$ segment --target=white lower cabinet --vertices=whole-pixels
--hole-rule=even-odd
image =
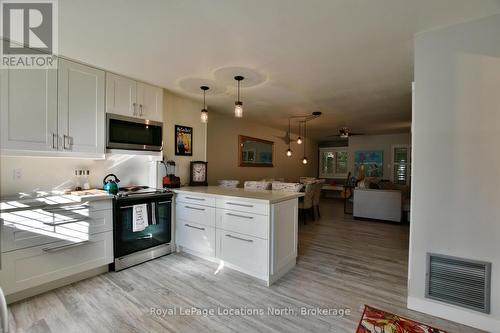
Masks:
[[[2,252],[7,252],[50,243],[66,240],[74,242],[88,239],[89,235],[109,231],[113,231],[113,216],[111,208],[106,210],[93,211],[89,211],[89,208],[82,206],[82,208],[75,210],[71,213],[64,209],[56,209],[49,212],[42,210],[20,211],[13,213],[3,213],[0,215],[3,220],[2,239]]]
[[[217,258],[218,258],[235,266],[244,272],[262,279],[268,274],[268,241],[266,240],[251,236],[221,229],[217,229],[216,233],[217,245]]]
[[[176,215],[177,219],[189,222],[192,222],[212,227],[215,227],[216,221],[216,211],[214,207],[208,207],[194,204],[184,203],[176,203]]]
[[[176,244],[187,249],[203,256],[215,257],[215,228],[204,225],[191,222],[185,220],[177,219],[176,224]]]
[[[113,231],[91,235],[87,241],[76,242],[62,241],[23,249],[2,254],[2,269],[0,272],[0,281],[2,281],[2,288],[6,294],[10,294],[57,280],[68,276],[86,271],[109,263],[113,261]]]
[[[248,200],[243,197],[233,197],[192,193],[181,190],[176,191],[176,243],[179,250],[206,257],[217,262],[223,261],[225,265],[265,281],[268,286],[278,279],[295,265],[296,258],[298,201],[296,197],[281,202],[273,203],[263,200]]]
[[[269,231],[269,217],[267,216],[253,214],[245,212],[234,211],[223,209],[217,209],[216,214],[216,218],[217,228],[220,229],[237,232],[265,239],[268,239]]]
[[[113,262],[113,220],[112,201],[108,199],[85,203],[73,203],[48,207],[6,211],[0,214],[2,222],[0,285],[7,296],[34,287],[40,286],[53,281],[100,267]]]

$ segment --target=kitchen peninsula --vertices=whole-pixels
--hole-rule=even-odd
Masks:
[[[298,211],[298,198],[304,194],[295,192],[260,191],[209,186],[205,187],[186,187],[175,190],[175,241],[178,251],[183,251],[212,261],[219,262],[221,267],[227,267],[232,268],[262,280],[269,286],[295,266],[297,253]]]

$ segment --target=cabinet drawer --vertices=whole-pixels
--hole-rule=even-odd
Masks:
[[[113,260],[113,232],[109,232],[92,235],[87,241],[76,243],[64,241],[29,248],[10,252],[2,255],[2,269],[0,272],[0,281],[2,281],[2,288],[6,294],[9,294],[40,285],[62,278],[111,263]]]
[[[235,199],[217,199],[216,207],[219,208],[238,211],[264,215],[269,215],[269,211],[270,207],[268,203],[258,203],[247,201]]]
[[[176,244],[205,256],[215,257],[215,228],[183,220],[177,219],[176,226]]]
[[[216,222],[217,228],[223,229],[228,231],[232,231],[265,239],[268,239],[269,229],[268,216],[254,214],[243,212],[239,212],[222,209],[217,209],[216,214]]]
[[[215,207],[215,198],[211,197],[193,195],[189,194],[177,194],[176,197],[176,202],[186,203],[190,204],[194,204],[212,207]]]
[[[261,278],[268,274],[268,263],[267,259],[268,255],[268,241],[239,233],[217,229],[217,258],[218,258],[236,266],[246,273]]]
[[[26,211],[23,217],[6,213],[2,215],[3,220],[2,233],[2,252],[17,250],[44,244],[48,244],[61,241],[79,242],[88,239],[90,235],[113,230],[113,217],[112,210],[104,210],[89,212],[87,209],[65,213],[60,211],[50,214],[44,214],[43,212],[31,211]],[[32,219],[26,219],[27,216],[32,216]]]
[[[94,211],[107,210],[111,210],[113,207],[113,201],[111,200],[96,200],[88,203],[90,211],[92,212]]]
[[[182,203],[176,203],[176,218],[185,221],[192,222],[212,227],[215,227],[215,220],[216,216],[215,209],[216,208],[199,205]]]

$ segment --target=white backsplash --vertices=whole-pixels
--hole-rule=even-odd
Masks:
[[[25,157],[0,157],[0,195],[12,195],[22,192],[26,193],[38,190],[73,189],[75,185],[75,178],[74,173],[75,169],[90,170],[90,184],[92,188],[101,188],[103,179],[108,174],[115,174],[120,180],[120,186],[133,185],[140,185],[155,186],[156,171],[155,162],[159,157],[140,155],[113,154],[107,156],[106,160],[71,159],[65,158]]]

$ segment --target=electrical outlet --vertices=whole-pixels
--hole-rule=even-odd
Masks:
[[[13,174],[13,178],[16,180],[18,180],[22,179],[22,171],[24,171],[20,168],[14,168]]]

